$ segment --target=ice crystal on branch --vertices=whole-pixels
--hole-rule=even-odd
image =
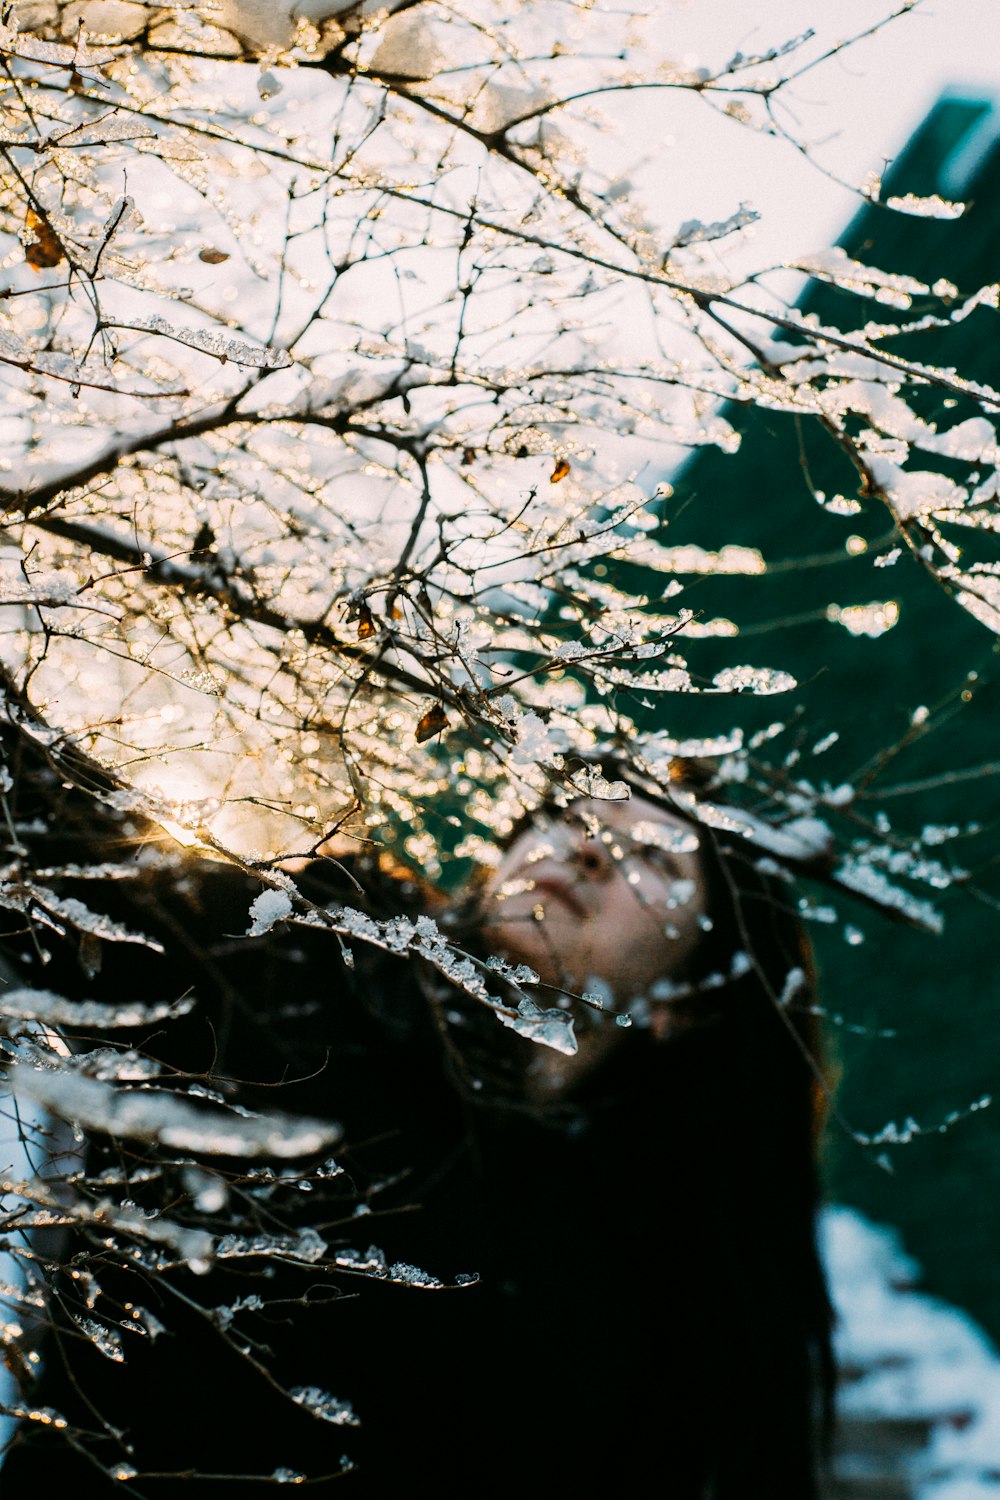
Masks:
[[[909,836],[878,803],[883,773],[953,710],[910,704],[898,744],[878,703],[856,758],[802,706],[828,661],[793,659],[797,630],[817,626],[833,651],[876,652],[908,631],[908,607],[882,596],[908,568],[941,592],[942,609],[1000,633],[998,393],[947,355],[924,357],[924,336],[946,339],[996,314],[997,293],[827,250],[735,275],[722,256],[754,241],[753,185],[702,220],[684,203],[652,203],[621,103],[643,98],[656,136],[687,106],[804,153],[782,98],[801,72],[837,64],[808,32],[711,65],[665,53],[654,14],[552,0],[228,1],[167,7],[130,0],[23,0],[0,24],[0,253],[6,278],[0,303],[0,622],[3,671],[0,906],[13,958],[0,995],[3,1057],[36,1159],[57,1158],[58,1184],[30,1165],[3,1184],[11,1230],[70,1229],[120,1270],[260,1266],[261,1297],[212,1302],[204,1316],[248,1360],[268,1341],[245,1338],[277,1266],[438,1288],[433,1270],[346,1247],[336,1227],[377,1208],[336,1161],[313,1162],[340,1142],[330,1122],[241,1106],[226,1080],[147,1057],[147,1037],[199,1014],[197,993],[91,999],[106,955],[146,958],[186,939],[185,911],[150,929],[105,913],[101,897],[154,876],[184,900],[220,859],[246,882],[226,933],[227,955],[322,940],[362,988],[368,963],[407,964],[503,1043],[577,1054],[572,1005],[551,1007],[535,971],[466,952],[442,918],[366,910],[365,891],[315,900],[298,872],[373,849],[436,881],[447,862],[496,857],[497,843],[541,797],[627,800],[637,784],[674,797],[691,839],[715,838],[795,900],[793,876],[821,885],[799,910],[852,949],[863,935],[840,912],[851,901],[936,933],[949,895],[978,874],[946,848],[971,828],[952,812]],[[749,488],[739,452],[750,411],[801,440],[805,497]],[[837,557],[893,569],[851,591],[817,582],[830,558],[798,539],[813,520],[844,529]],[[116,1363],[126,1351],[91,1272],[69,1313],[76,1333]],[[116,830],[110,846],[65,855],[62,795],[87,797]],[[948,221],[964,206],[934,194],[886,193],[874,176],[858,191],[874,212]],[[729,481],[683,500],[664,478],[694,449],[725,455]],[[350,1403],[304,1382],[285,1394],[322,1424],[353,1425]],[[313,1230],[287,1209],[330,1183],[345,1196]],[[83,999],[36,972],[66,950],[88,976]],[[24,761],[44,766],[44,810],[19,803]],[[791,281],[839,298],[839,315],[788,302]],[[813,480],[807,459],[819,441],[840,465],[836,481]],[[720,988],[754,961],[743,951],[722,956],[710,984]],[[111,1144],[103,1172],[79,1156],[80,1136]],[[775,1003],[796,1006],[803,972],[793,968]],[[769,591],[794,576],[794,605]],[[274,1005],[300,1004],[294,980]]]
[[[739,621],[678,616],[669,671],[637,673],[638,644],[598,648],[603,621],[648,617],[649,601],[630,586],[628,568],[659,569],[664,594],[687,574],[760,572],[766,565],[752,546],[679,547],[657,534],[670,510],[633,471],[652,442],[729,444],[733,433],[710,408],[725,395],[820,417],[855,446],[863,481],[897,516],[915,550],[940,513],[966,524],[961,485],[913,502],[909,445],[973,458],[908,408],[907,383],[937,378],[864,334],[825,329],[702,276],[699,244],[742,231],[755,215],[745,204],[729,220],[671,230],[644,207],[627,176],[602,175],[595,111],[650,79],[650,109],[669,109],[671,92],[769,102],[809,52],[810,34],[713,69],[675,70],[639,30],[621,56],[619,24],[588,9],[566,14],[541,0],[456,13],[427,0],[410,7],[189,7],[179,12],[125,4],[91,7],[92,43],[76,38],[77,7],[51,2],[20,7],[0,38],[9,58],[4,190],[11,293],[0,313],[13,434],[0,487],[29,567],[2,585],[13,611],[6,655],[75,732],[117,720],[93,745],[122,764],[144,747],[166,759],[134,774],[163,793],[218,797],[214,832],[256,854],[279,854],[320,837],[359,798],[374,820],[419,815],[431,745],[457,733],[507,756],[517,779],[594,743],[598,727],[555,707],[547,683],[556,671],[606,700],[604,733],[616,731],[611,702],[626,690],[689,691],[701,677],[687,646],[739,633]],[[798,262],[803,269],[895,306],[927,293],[921,281],[863,267],[839,252]],[[961,604],[992,621],[988,587],[971,585],[946,550],[924,558]],[[772,693],[788,674],[735,657],[704,680]],[[903,444],[889,479],[882,454],[846,425],[858,406]],[[779,361],[761,344],[762,372],[745,367],[762,322],[799,340]],[[569,661],[558,617],[586,623],[595,650]],[[526,716],[515,734],[494,711],[496,696],[514,690]],[[750,336],[741,349],[719,340],[720,320]],[[941,213],[950,206],[899,198],[898,208]],[[44,569],[78,585],[46,593]],[[603,558],[618,564],[614,591],[599,578]]]
[[[838,248],[795,259],[794,272],[847,294],[840,324],[788,302],[765,266],[738,280],[719,270],[718,247],[753,232],[749,201],[711,223],[645,202],[639,145],[624,140],[618,104],[637,92],[664,123],[681,101],[793,144],[781,95],[800,72],[831,63],[810,31],[710,67],[663,55],[655,26],[590,7],[480,0],[460,12],[431,0],[408,4],[89,6],[45,0],[11,9],[3,28],[2,251],[10,282],[0,308],[0,361],[6,371],[0,485],[7,521],[0,573],[4,661],[14,683],[46,715],[20,731],[73,739],[115,773],[104,805],[152,821],[180,849],[235,860],[264,880],[245,925],[256,941],[289,924],[328,931],[352,964],[355,944],[421,959],[516,1030],[567,1052],[573,1026],[526,995],[492,996],[482,970],[430,925],[304,901],[281,862],[372,838],[435,877],[446,849],[481,850],[542,794],[629,795],[599,764],[608,748],[626,749],[661,787],[678,763],[721,754],[718,784],[749,804],[748,824],[703,800],[693,816],[924,926],[932,915],[888,886],[878,859],[835,864],[827,817],[853,818],[853,800],[800,780],[755,758],[780,725],[762,731],[756,699],[787,700],[791,722],[803,679],[782,661],[782,633],[764,639],[750,597],[791,565],[746,527],[730,538],[711,525],[712,496],[679,536],[666,468],[686,448],[739,449],[741,406],[818,432],[854,471],[817,500],[829,517],[863,521],[880,506],[893,533],[875,565],[907,558],[981,624],[1000,629],[996,554],[997,392],[911,351],[910,338],[995,311],[997,292],[871,266]],[[103,943],[147,940],[25,867],[15,829],[0,904],[41,931],[73,936],[96,963]],[[867,593],[812,598],[807,618],[834,622],[861,644],[906,630],[907,612]],[[9,998],[12,1025],[115,1024],[114,1017],[22,985]],[[736,701],[746,722],[693,733],[670,725],[680,699]],[[951,217],[961,204],[900,192],[879,211]],[[886,321],[855,325],[859,298],[880,304]],[[97,1081],[46,1072],[55,1094]]]

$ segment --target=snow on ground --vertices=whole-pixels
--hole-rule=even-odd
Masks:
[[[839,1480],[858,1486],[843,1493],[883,1493],[879,1483],[896,1479],[899,1493],[917,1500],[997,1500],[1000,1495],[1000,1359],[995,1348],[967,1314],[915,1288],[919,1267],[904,1252],[895,1231],[873,1225],[851,1209],[834,1206],[826,1210],[821,1221],[821,1242],[838,1316],[836,1350],[841,1379],[838,1407],[842,1431],[835,1470]]]

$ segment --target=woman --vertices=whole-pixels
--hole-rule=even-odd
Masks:
[[[678,1500],[814,1496],[816,1435],[830,1391],[829,1306],[813,1236],[816,1201],[815,1135],[821,1086],[807,947],[781,888],[756,870],[752,851],[695,824],[664,797],[635,790],[627,802],[582,799],[535,816],[516,834],[474,902],[472,924],[490,950],[534,970],[549,994],[596,992],[603,1009],[574,1008],[579,1046],[570,1058],[515,1038],[488,1041],[466,1007],[449,1006],[452,1074],[472,1105],[487,1207],[493,1295],[503,1305],[500,1365],[512,1385],[530,1371],[531,1398],[515,1438],[515,1461],[566,1485],[607,1481],[643,1494],[655,1482]],[[479,1045],[461,1041],[463,1022]]]
[[[576,1053],[544,1049],[419,965],[357,943],[350,965],[331,952],[330,934],[311,927],[237,941],[256,883],[222,865],[167,866],[100,889],[109,915],[160,938],[166,954],[107,943],[101,977],[84,976],[66,944],[46,967],[44,983],[63,992],[173,999],[195,985],[200,1003],[185,1022],[137,1044],[188,1075],[201,1074],[235,1101],[342,1119],[347,1142],[335,1165],[290,1175],[230,1171],[208,1227],[255,1242],[207,1275],[125,1263],[104,1251],[99,1228],[53,1282],[54,1335],[32,1406],[58,1410],[68,1427],[40,1420],[24,1427],[4,1478],[107,1479],[116,1492],[172,1494],[167,1475],[186,1470],[182,1494],[213,1476],[329,1475],[338,1489],[381,1498],[425,1481],[442,1494],[491,1495],[541,1481],[586,1494],[597,1484],[691,1500],[810,1499],[817,1394],[828,1383],[828,1305],[813,1241],[816,1054],[808,1008],[791,1008],[808,997],[808,964],[797,923],[743,851],[723,846],[659,795],[636,791],[627,803],[584,799],[536,814],[443,924],[488,964],[500,989],[521,964],[538,975],[527,993],[574,1024]],[[90,1173],[96,1183],[115,1169],[148,1213],[199,1203],[182,1165],[142,1158],[110,1141]],[[442,903],[398,867],[359,858],[350,870],[376,915]],[[338,865],[320,861],[299,882],[317,904],[359,901]],[[102,1354],[91,1327],[133,1329],[148,1336],[123,1340],[124,1363]],[[349,1398],[362,1425],[335,1403],[316,1421],[314,1391]],[[409,1284],[413,1262],[450,1285],[432,1293]],[[87,826],[88,858],[107,858],[121,830],[108,829],[105,849]],[[297,1255],[290,1234],[320,1234],[318,1255]],[[72,849],[38,850],[43,863],[70,862]],[[517,1024],[517,993],[500,1009]]]

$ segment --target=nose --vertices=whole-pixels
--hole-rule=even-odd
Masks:
[[[612,872],[612,860],[610,852],[604,843],[583,829],[574,832],[570,853],[572,863],[583,878],[591,882],[598,883],[607,880]]]

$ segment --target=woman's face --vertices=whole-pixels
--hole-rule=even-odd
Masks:
[[[482,905],[484,931],[495,952],[534,968],[543,982],[577,992],[607,986],[615,1000],[623,1003],[647,992],[655,979],[678,975],[697,944],[707,901],[704,861],[694,827],[645,797],[633,795],[626,803],[583,798],[564,810],[541,816],[512,843],[486,885]]]

